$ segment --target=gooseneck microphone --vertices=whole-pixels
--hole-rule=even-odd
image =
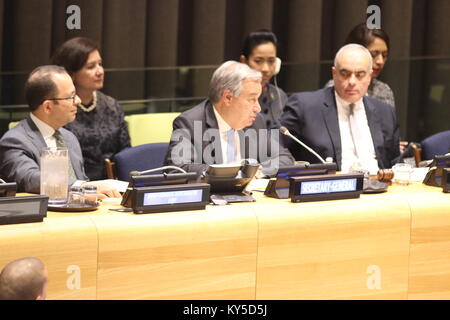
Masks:
[[[156,168],[143,171],[132,171],[130,172],[130,176],[138,176],[144,174],[153,172],[158,171],[169,169],[177,170],[181,172],[186,174],[187,173],[184,169],[174,166],[164,166],[162,167]]]
[[[325,160],[312,149],[305,144],[297,138],[291,134],[287,128],[283,126],[282,125],[279,129],[280,132],[284,135],[288,136],[292,139],[298,143],[306,149],[315,156],[323,163],[327,163]],[[328,158],[327,159],[328,161]]]

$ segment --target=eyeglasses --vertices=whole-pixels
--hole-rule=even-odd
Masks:
[[[60,100],[69,100],[71,99],[73,104],[75,104],[76,99],[77,95],[75,93],[73,96],[64,98],[49,98],[44,100],[51,100],[55,101]]]

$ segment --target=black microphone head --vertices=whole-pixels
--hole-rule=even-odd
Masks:
[[[282,126],[279,128],[279,131],[284,135],[289,135],[289,131],[286,127]]]
[[[140,174],[140,172],[138,171],[131,171],[130,174],[130,176],[139,176]]]

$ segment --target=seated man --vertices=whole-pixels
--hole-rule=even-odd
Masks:
[[[76,180],[80,181],[88,179],[84,171],[82,153],[78,140],[72,133],[61,127],[74,120],[77,112],[77,106],[81,101],[76,94],[74,85],[71,78],[67,73],[64,68],[52,65],[39,67],[32,71],[25,84],[25,96],[31,112],[27,118],[19,122],[17,126],[6,132],[0,140],[0,175],[7,181],[16,181],[19,192],[40,193],[40,154],[43,147],[67,147],[69,155],[69,183],[73,184]],[[113,197],[121,196],[116,190],[97,183],[100,193]]]
[[[336,55],[332,71],[334,86],[312,92],[294,93],[288,100],[280,120],[281,125],[286,127],[295,136],[308,145],[323,158],[332,157],[338,166],[338,170],[347,172],[353,168],[368,170],[372,174],[376,174],[379,168],[389,168],[399,160],[399,128],[394,110],[390,105],[375,99],[365,96],[371,79],[372,65],[372,58],[368,50],[362,46],[355,44],[348,44],[340,49]],[[287,137],[283,140],[296,159],[309,161],[313,163],[319,160],[301,146]]]
[[[293,165],[294,161],[292,156],[287,149],[281,148],[278,142],[279,136],[278,130],[268,130],[262,117],[259,113],[261,109],[258,100],[261,90],[261,73],[250,68],[246,65],[235,61],[228,61],[221,65],[214,73],[210,83],[209,98],[193,108],[184,112],[173,121],[173,131],[169,148],[165,160],[166,164],[178,166],[188,171],[202,172],[206,170],[209,164],[240,163],[242,159],[256,159],[262,166],[262,171],[266,176],[275,174],[279,166]]]
[[[40,259],[30,257],[16,260],[9,263],[4,267],[0,274],[0,300],[45,300],[47,295],[47,287],[48,275],[47,270],[44,264]]]

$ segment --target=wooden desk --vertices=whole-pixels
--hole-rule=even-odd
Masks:
[[[97,294],[97,299],[254,299],[256,274],[257,228],[256,220],[251,211],[232,210],[228,207],[217,207],[207,206],[205,211],[182,212],[138,215],[122,213],[111,213],[92,217],[97,228],[99,240]]]
[[[410,231],[410,213],[407,201],[388,200],[382,202],[372,197],[363,196],[358,200],[345,200],[301,203],[293,204],[286,200],[276,204],[277,209],[274,213],[274,205],[256,204],[253,209],[257,212],[259,228],[257,283],[257,299],[406,299],[408,287],[408,266]],[[370,280],[378,276],[379,289]]]
[[[72,216],[47,218],[41,223],[35,223],[0,226],[0,268],[15,259],[32,256],[40,258],[47,266],[49,276],[48,289],[48,299],[96,299],[96,291],[97,260],[98,244],[96,228],[88,216],[77,217],[73,213]],[[79,273],[81,282],[74,278],[75,273]],[[79,282],[80,287],[76,288]]]
[[[92,213],[65,213],[49,212],[43,223],[0,226],[0,268],[8,262],[19,257],[36,256],[42,259],[48,267],[50,280],[48,291],[48,299],[334,299],[450,299],[450,195],[443,193],[437,188],[417,184],[406,187],[391,186],[388,193],[373,195],[362,195],[361,199],[293,204],[288,200],[269,199],[256,192],[257,202],[208,207],[203,211],[180,212],[138,215],[108,211],[107,205]],[[68,273],[74,265],[79,268],[81,285],[78,289],[73,286],[73,274]]]

